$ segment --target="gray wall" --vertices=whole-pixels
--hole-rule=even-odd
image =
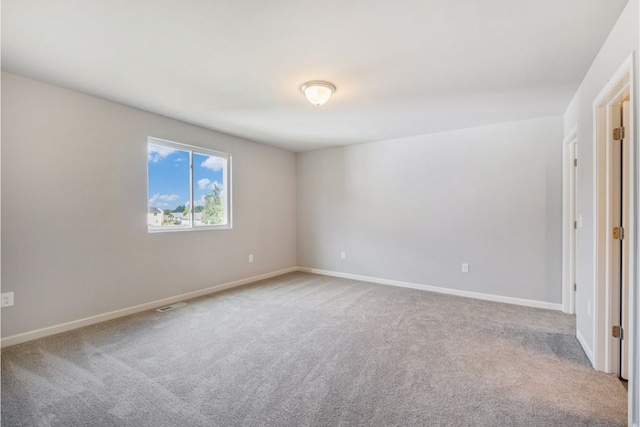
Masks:
[[[2,337],[58,324],[296,265],[295,154],[222,134],[117,104],[9,74],[2,73],[2,291],[15,291],[15,307],[2,309]],[[227,152],[233,156],[233,230],[161,233],[148,234],[146,223],[146,147],[147,135]],[[248,253],[255,254],[255,263],[248,264]]]
[[[556,303],[561,303],[561,213],[563,116],[545,118],[388,141],[303,153],[298,155],[298,224],[297,237],[299,266],[405,281],[421,284]],[[461,273],[462,262],[469,263],[469,274]],[[340,260],[340,251],[347,251],[347,260]]]
[[[561,302],[561,160],[562,120],[560,116],[298,154],[272,148],[3,72],[2,79],[2,262],[2,291],[15,291],[16,306],[2,310],[2,337],[13,335],[293,266],[301,266],[549,302]],[[234,226],[232,230],[147,234],[146,225],[146,139],[148,135],[232,153]],[[459,272],[462,261],[470,264],[469,274]],[[249,252],[256,256],[253,264],[246,262]],[[347,251],[347,260],[340,260],[340,251]]]
[[[567,135],[577,123],[579,140],[578,197],[578,213],[583,217],[583,226],[577,232],[577,280],[580,289],[576,294],[576,306],[577,328],[588,347],[587,351],[593,353],[595,335],[593,314],[595,285],[594,268],[595,246],[594,242],[595,230],[594,206],[595,202],[593,140],[593,101],[630,54],[638,48],[639,4],[638,0],[630,0],[594,61],[564,115],[564,127]]]

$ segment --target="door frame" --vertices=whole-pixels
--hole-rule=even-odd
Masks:
[[[630,119],[629,128],[626,133],[629,146],[629,156],[625,164],[630,174],[628,195],[629,222],[624,237],[629,239],[629,281],[632,292],[634,287],[637,267],[636,259],[635,188],[635,146],[636,142],[634,116],[636,111],[635,100],[635,55],[630,55],[608,82],[593,102],[594,133],[593,156],[593,182],[595,195],[593,208],[594,228],[594,256],[593,271],[595,282],[593,298],[594,366],[597,370],[619,374],[619,340],[611,336],[612,327],[620,322],[615,317],[619,310],[616,306],[620,302],[614,299],[615,294],[611,280],[611,257],[610,251],[612,239],[611,233],[612,227],[610,198],[609,194],[611,187],[611,163],[609,147],[612,137],[611,110],[615,104],[620,103],[626,96],[630,96]],[[634,348],[635,325],[631,321],[626,335],[629,340],[630,349]],[[634,304],[630,304],[630,318],[634,319]]]
[[[577,189],[578,181],[575,177],[575,170],[574,159],[578,159],[579,143],[579,127],[577,122],[563,141],[563,265],[562,288],[562,311],[569,314],[575,314],[575,297],[574,285],[577,281],[575,275],[577,260],[577,230],[574,225],[574,221],[578,220],[576,215],[573,214],[577,212],[577,201],[578,193]]]

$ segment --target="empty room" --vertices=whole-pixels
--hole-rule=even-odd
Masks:
[[[640,0],[464,0],[336,1],[2,0],[1,6],[1,143],[0,147],[1,299],[1,426],[640,426],[639,251],[638,49],[640,42]]]

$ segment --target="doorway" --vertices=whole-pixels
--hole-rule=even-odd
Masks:
[[[611,185],[610,200],[612,235],[610,252],[611,256],[611,285],[612,305],[611,309],[613,342],[612,349],[612,355],[613,373],[617,373],[621,379],[628,380],[628,355],[629,347],[624,332],[628,330],[628,321],[629,309],[628,305],[629,285],[629,240],[625,235],[625,231],[629,229],[629,215],[630,195],[628,191],[630,184],[629,169],[626,164],[629,158],[630,139],[626,134],[629,127],[629,95],[620,102],[610,106],[610,127],[612,131],[612,137],[610,143],[611,173]]]
[[[577,238],[579,222],[578,209],[578,169],[579,165],[578,158],[578,125],[575,124],[565,139],[563,145],[563,196],[563,240],[563,284],[562,307],[564,313],[575,314],[577,283]]]
[[[596,195],[594,206],[595,230],[595,249],[594,276],[596,280],[594,299],[594,368],[614,374],[624,379],[628,378],[629,355],[629,285],[633,279],[634,239],[635,225],[632,220],[634,208],[632,201],[634,168],[634,149],[631,95],[633,91],[631,78],[632,64],[630,59],[609,82],[594,102],[595,137],[594,142],[595,189]]]

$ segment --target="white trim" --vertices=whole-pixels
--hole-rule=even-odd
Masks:
[[[633,235],[635,239],[632,249],[634,253],[633,264],[631,268],[632,277],[629,281],[630,285],[629,304],[629,330],[627,335],[629,339],[629,351],[628,414],[628,424],[636,427],[640,427],[640,315],[640,291],[638,287],[638,269],[640,265],[640,250],[638,250],[639,237],[637,223]],[[640,167],[638,144],[640,138],[637,122],[633,130],[634,146],[636,150],[632,156],[634,168],[634,174],[631,178],[635,186],[631,196],[635,214],[633,218],[637,221],[639,209]],[[637,50],[633,54],[635,69],[631,77],[632,88],[631,97],[631,104],[634,108],[631,117],[632,122],[637,119],[640,108],[638,95],[639,71]]]
[[[298,271],[362,281],[386,285],[415,289],[426,291],[484,300],[510,304],[524,306],[561,311],[562,305],[557,303],[553,303],[541,301],[516,298],[454,289],[394,280],[331,271],[304,267],[298,267]]]
[[[195,298],[246,284],[296,271],[298,271],[297,266],[285,269],[271,272],[248,278],[221,284],[195,291],[185,293],[178,295],[109,312],[85,318],[60,324],[2,338],[0,344],[2,348],[57,334],[102,322],[168,305],[177,302]]]
[[[610,182],[610,160],[607,148],[611,136],[610,121],[610,106],[614,103],[620,101],[623,93],[635,94],[635,59],[633,53],[622,64],[595,98],[592,104],[593,119],[593,189],[594,193],[593,206],[593,245],[594,249],[593,270],[594,283],[593,294],[593,322],[594,340],[593,344],[594,368],[609,373],[617,373],[620,368],[616,355],[616,344],[610,333],[615,312],[611,283],[610,255],[611,237],[611,224],[609,200]],[[634,283],[635,259],[635,237],[634,226],[635,216],[633,203],[631,202],[629,216],[630,220],[628,235],[630,283]],[[629,132],[632,148],[636,144],[633,118],[636,113],[635,99],[631,95],[631,132]],[[628,163],[631,176],[635,175],[633,158],[636,154],[632,152]]]
[[[231,154],[203,147],[177,142],[156,137],[152,136],[147,136],[147,143],[150,143],[161,146],[165,146],[179,150],[184,151],[195,151],[199,153],[217,157],[221,157],[229,159],[231,158]],[[149,141],[153,140],[157,142]]]
[[[576,337],[578,341],[581,345],[590,362],[593,367],[595,367],[594,362],[594,357],[593,352],[591,348],[580,332],[581,331],[576,331]]]
[[[575,296],[574,285],[577,281],[574,275],[574,265],[576,262],[576,246],[574,246],[575,236],[578,232],[574,227],[574,223],[577,219],[574,214],[578,207],[574,206],[574,201],[577,195],[572,194],[577,190],[577,184],[574,180],[575,168],[574,162],[578,157],[579,133],[579,127],[577,122],[566,136],[563,142],[563,215],[562,252],[563,256],[562,261],[562,311],[569,314],[575,314]]]

